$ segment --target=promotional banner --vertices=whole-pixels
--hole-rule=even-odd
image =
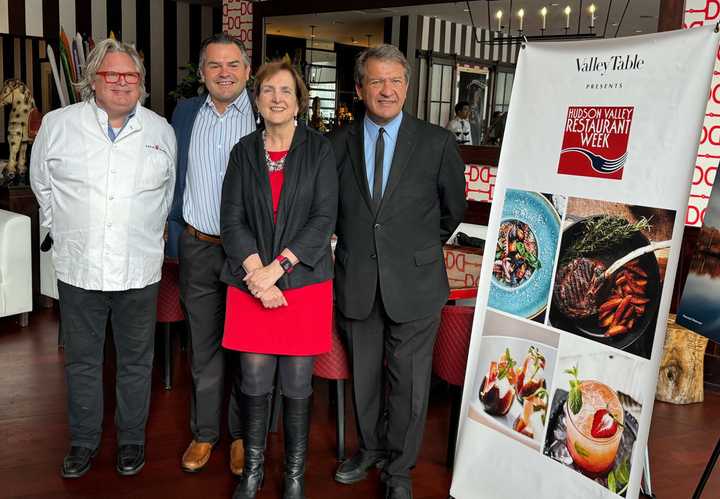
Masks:
[[[677,323],[715,341],[720,343],[720,186],[720,182],[716,179],[704,219],[704,224],[699,234],[680,304],[677,313]]]
[[[717,171],[718,163],[720,159],[720,53],[713,55],[715,66],[709,99],[707,105],[692,181],[692,187],[686,219],[686,225],[700,227],[703,223],[710,194]],[[708,25],[715,26],[720,20],[720,2],[716,0],[686,0],[683,24],[684,29]],[[700,57],[697,53],[691,57]]]
[[[595,41],[528,44],[520,53],[492,205],[469,354],[451,495],[458,499],[523,497],[548,499],[638,497],[660,361],[696,155],[719,38],[711,26],[654,35]]]

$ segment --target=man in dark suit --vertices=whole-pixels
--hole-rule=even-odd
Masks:
[[[218,34],[206,39],[201,46],[199,62],[200,78],[208,90],[207,94],[179,102],[172,119],[178,145],[177,179],[172,209],[169,215],[167,253],[170,257],[179,255],[180,271],[180,295],[189,330],[192,380],[190,426],[194,438],[182,457],[181,468],[188,472],[199,472],[209,460],[212,448],[219,439],[225,374],[225,353],[221,347],[225,315],[226,286],[219,278],[226,259],[220,236],[220,200],[223,181],[231,149],[242,137],[255,131],[255,119],[251,99],[245,88],[250,71],[250,62],[242,43],[224,34]],[[230,468],[234,474],[240,474],[243,466],[242,434],[235,389],[232,390],[229,411],[230,435],[232,439]]]
[[[335,290],[338,326],[347,339],[353,364],[354,398],[360,445],[359,451],[339,467],[335,480],[348,484],[364,479],[372,466],[382,466],[388,499],[412,498],[410,471],[414,465],[420,448],[427,409],[434,343],[440,319],[440,310],[448,298],[449,289],[442,247],[462,219],[465,208],[464,165],[454,138],[448,131],[402,113],[408,87],[409,67],[404,55],[391,44],[367,49],[358,59],[355,71],[356,92],[368,108],[365,118],[341,129],[331,137],[338,165],[340,192],[335,273]],[[386,401],[385,380],[390,386]]]

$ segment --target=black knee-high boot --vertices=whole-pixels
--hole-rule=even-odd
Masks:
[[[244,416],[244,439],[245,461],[242,475],[233,495],[233,499],[254,499],[258,489],[261,489],[264,473],[264,454],[266,443],[267,421],[269,410],[268,398],[269,394],[258,396],[249,396],[242,394],[241,400]]]
[[[305,499],[304,490],[304,476],[306,459],[308,448],[310,417],[311,398],[297,399],[283,397],[283,412],[285,455],[285,466],[283,499]]]

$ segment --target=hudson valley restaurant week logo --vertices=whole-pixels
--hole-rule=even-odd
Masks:
[[[622,178],[627,155],[628,140],[634,111],[634,107],[619,107],[571,106],[568,110],[558,168],[558,173],[562,174],[620,180]]]

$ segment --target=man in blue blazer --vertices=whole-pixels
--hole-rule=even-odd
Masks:
[[[207,38],[201,46],[199,61],[200,78],[208,90],[207,94],[179,102],[172,119],[178,145],[177,176],[173,203],[168,220],[167,256],[179,257],[180,271],[180,296],[189,328],[191,369],[193,384],[191,397],[190,426],[193,438],[182,458],[181,467],[185,472],[198,472],[205,466],[220,435],[220,419],[224,395],[225,353],[221,347],[225,315],[226,285],[219,279],[226,257],[221,243],[219,213],[222,185],[231,149],[244,136],[255,130],[255,119],[249,94],[245,89],[250,70],[250,61],[242,43],[223,33]],[[244,455],[240,418],[233,388],[230,402],[229,417],[230,435],[232,439],[230,468],[236,475],[242,471]]]

